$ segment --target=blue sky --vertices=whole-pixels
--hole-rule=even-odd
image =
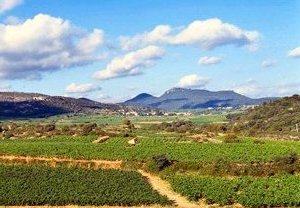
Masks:
[[[285,1],[281,0],[265,1],[245,1],[241,0],[229,1],[215,1],[137,0],[18,0],[0,0],[0,73],[0,90],[35,92],[53,95],[83,96],[105,102],[119,102],[142,92],[146,92],[158,95],[175,86],[213,90],[233,90],[251,97],[292,95],[300,92],[300,1]],[[149,35],[153,30],[162,25],[164,33],[158,33],[154,36]],[[126,49],[125,44],[130,44]],[[68,59],[63,55],[68,54]]]

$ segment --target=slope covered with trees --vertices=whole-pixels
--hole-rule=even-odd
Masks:
[[[230,124],[234,131],[241,132],[239,131],[245,132],[250,134],[261,133],[283,133],[293,135],[299,135],[300,129],[300,95],[295,95],[291,97],[285,97],[281,99],[272,102],[266,103],[260,106],[250,109],[245,112],[241,114],[229,115],[228,117],[230,120]]]

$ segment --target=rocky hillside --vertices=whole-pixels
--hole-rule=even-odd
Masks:
[[[266,101],[272,100],[273,98],[252,99],[234,92],[235,91],[220,91],[214,92],[205,90],[193,89],[178,88],[174,88],[167,91],[160,97],[155,97],[147,93],[143,93],[130,100],[127,101],[123,104],[132,105],[141,105],[155,107],[166,110],[178,110],[201,109],[222,107],[236,107],[246,105],[256,105],[261,104]]]
[[[291,97],[286,97],[275,101],[258,106],[243,113],[235,115],[229,116],[231,127],[236,131],[242,131],[247,132],[253,134],[263,132],[268,133],[280,133],[280,132],[296,134],[297,136],[297,125],[298,127],[298,132],[300,132],[300,95],[295,95]]]

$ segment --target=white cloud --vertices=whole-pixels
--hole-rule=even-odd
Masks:
[[[220,57],[210,56],[212,57],[206,56],[200,58],[198,63],[202,65],[211,65],[220,63],[222,60]]]
[[[296,47],[298,48],[295,48],[289,51],[288,54],[289,57],[298,58],[300,58],[300,47]]]
[[[90,33],[71,24],[69,21],[43,14],[37,14],[33,19],[28,19],[22,23],[16,25],[0,24],[0,78],[9,79],[35,79],[40,78],[44,72],[50,72],[66,68],[88,64],[100,59],[100,57],[98,49],[103,45],[104,41],[103,32],[97,29]]]
[[[0,83],[0,92],[4,92],[12,90],[11,89],[11,85],[3,84]]]
[[[258,82],[254,80],[250,80],[238,85],[233,86],[232,88],[235,92],[251,97],[257,97],[255,98],[262,97],[273,97],[290,96],[294,94],[300,94],[300,82],[296,83],[282,83],[268,86],[264,86],[258,83]]]
[[[10,10],[23,3],[23,0],[3,0],[1,1],[0,2],[0,13],[3,13]]]
[[[261,63],[262,67],[267,68],[269,68],[275,66],[277,62],[274,60],[265,60]]]
[[[138,47],[142,45],[163,43],[173,45],[190,45],[198,47],[206,50],[225,45],[248,46],[252,48],[256,47],[260,38],[260,34],[256,31],[252,31],[244,30],[232,24],[222,22],[219,18],[211,18],[203,21],[197,20],[182,28],[183,29],[173,28],[168,25],[160,25],[156,26],[153,30],[149,32],[145,32],[132,37],[124,36],[120,38],[121,47],[125,50],[127,50]]]
[[[155,46],[149,46],[142,49],[135,51],[129,53],[123,56],[115,58],[108,64],[104,70],[98,71],[94,74],[94,78],[104,80],[120,77],[132,76],[137,75],[142,73],[142,70],[150,67],[154,65],[156,60],[160,59],[164,56],[165,52],[162,48]]]
[[[96,91],[101,90],[101,89],[102,88],[97,85],[91,83],[83,84],[78,84],[72,83],[66,87],[65,92],[68,93],[79,93],[79,94],[83,93],[87,93]]]
[[[200,75],[193,74],[192,75],[188,75],[181,78],[178,84],[179,87],[186,88],[203,87],[210,81],[210,78],[204,77],[198,76]]]
[[[260,95],[262,93],[260,88],[255,80],[250,79],[244,83],[233,86],[232,89],[236,92],[240,94],[252,97],[256,97]]]
[[[172,29],[169,25],[158,25],[150,32],[146,32],[142,34],[138,34],[138,35],[132,37],[124,36],[120,37],[120,39],[121,47],[125,50],[129,50],[134,49],[140,46],[141,45],[145,45],[165,42],[169,42],[171,37],[168,35],[171,33]]]

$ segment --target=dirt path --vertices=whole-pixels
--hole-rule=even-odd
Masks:
[[[202,206],[201,205],[188,201],[186,198],[175,192],[172,189],[168,183],[157,176],[147,173],[142,170],[137,171],[140,172],[143,176],[147,178],[149,182],[152,186],[154,190],[158,191],[161,195],[165,195],[166,196],[178,206],[178,207],[183,208],[199,208]]]
[[[43,206],[0,206],[0,208],[33,208],[172,208],[170,207],[162,206],[158,205],[148,206],[81,206],[75,205],[57,206],[53,206],[45,205]]]
[[[5,162],[18,164],[31,165],[38,162],[40,163],[44,163],[52,167],[56,167],[58,165],[62,164],[66,165],[70,167],[82,167],[96,169],[121,169],[121,167],[122,161],[116,161],[96,160],[84,160],[68,159],[52,157],[52,158],[39,157],[23,156],[2,155],[0,155],[0,162]]]
[[[40,157],[24,156],[0,155],[0,162],[16,164],[28,165],[32,165],[35,163],[44,163],[52,167],[56,167],[62,164],[72,167],[79,167],[97,169],[121,169],[122,161],[117,161],[95,160],[81,160],[58,158],[54,158],[56,157],[50,158]],[[153,189],[158,191],[162,195],[168,196],[169,200],[173,201],[175,205],[180,208],[199,208],[203,206],[189,201],[184,197],[177,193],[172,190],[169,183],[163,180],[157,176],[155,176],[142,170],[137,171],[149,180],[149,182]],[[150,207],[159,207],[161,206],[148,206]],[[77,207],[75,206],[69,206],[72,207]],[[106,206],[109,207],[111,206]]]

